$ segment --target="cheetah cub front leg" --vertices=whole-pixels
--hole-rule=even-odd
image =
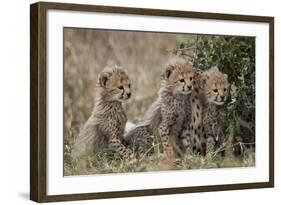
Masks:
[[[173,149],[174,144],[173,139],[175,139],[175,136],[169,136],[170,134],[170,130],[171,126],[170,125],[168,125],[176,121],[175,120],[173,117],[173,113],[166,113],[165,117],[161,123],[159,127],[159,135],[162,143],[163,149],[164,158],[167,159],[171,159],[175,158],[174,152]]]
[[[112,132],[111,136],[109,138],[109,146],[116,150],[118,153],[122,155],[125,159],[132,160],[134,159],[134,155],[132,151],[124,146],[121,141],[120,138],[120,134],[121,134],[117,127],[113,126],[111,128]]]

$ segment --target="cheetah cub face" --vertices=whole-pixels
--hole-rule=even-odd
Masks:
[[[168,89],[172,91],[173,93],[190,94],[194,88],[195,80],[197,73],[194,68],[185,64],[175,63],[173,64],[168,64],[163,74],[162,75],[162,79],[164,82],[164,86]]]
[[[229,93],[229,87],[230,85],[226,74],[221,73],[217,67],[213,67],[208,70],[202,73],[202,83],[203,91],[208,101],[208,102],[212,103],[216,105],[223,105],[227,99],[227,97]]]
[[[98,85],[103,93],[107,100],[112,101],[124,101],[130,98],[131,94],[131,82],[126,72],[121,67],[115,66],[113,67],[109,67],[104,69],[100,74],[98,78]]]

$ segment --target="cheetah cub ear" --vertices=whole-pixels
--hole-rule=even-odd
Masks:
[[[171,75],[175,68],[175,65],[171,64],[168,64],[166,67],[164,72],[161,76],[162,79],[165,80],[169,79],[170,75]]]
[[[218,66],[212,66],[210,69],[210,71],[219,72],[219,70]]]
[[[215,73],[219,72],[219,70],[217,66],[214,66],[209,69],[205,71],[201,74],[201,80],[199,81],[201,81],[200,85],[201,83],[201,88],[204,88],[205,84],[206,84],[206,82],[210,77],[211,76]]]
[[[105,87],[107,82],[109,79],[111,75],[109,72],[106,72],[104,71],[100,73],[98,79],[98,83],[101,87]]]
[[[227,74],[223,74],[224,77],[227,81],[228,79],[228,75]]]
[[[194,78],[194,79],[193,83],[199,88],[201,88],[203,72],[200,70],[198,70],[194,68],[195,73]]]
[[[219,66],[214,66],[212,67],[207,71],[206,72],[209,76],[213,74],[213,75],[217,74],[221,74],[221,72],[218,67]],[[223,74],[222,72],[223,77],[227,80],[228,79],[228,75],[227,74]]]
[[[209,78],[209,73],[208,72],[204,72],[200,74],[199,82],[200,86],[200,88],[204,88],[206,84],[206,82]]]

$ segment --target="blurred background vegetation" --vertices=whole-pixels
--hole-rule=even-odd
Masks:
[[[184,169],[255,166],[254,140],[255,120],[255,39],[250,37],[207,36],[203,35],[176,34],[160,33],[101,30],[70,28],[64,28],[64,174],[68,175],[127,172],[161,170],[166,168],[156,166],[160,159],[160,153],[156,152],[154,156],[147,157],[141,165],[128,164],[115,152],[109,149],[103,150],[95,156],[87,154],[79,159],[72,159],[70,155],[75,138],[92,112],[95,94],[94,89],[98,73],[106,66],[114,64],[121,65],[127,70],[132,81],[132,97],[125,105],[125,109],[128,116],[128,121],[134,123],[141,119],[148,107],[157,97],[157,93],[160,87],[160,76],[167,61],[171,56],[176,55],[186,58],[198,69],[205,70],[214,65],[218,66],[222,72],[227,73],[231,84],[231,95],[227,108],[227,113],[224,126],[230,142],[220,149],[228,149],[226,156],[222,157],[215,152],[204,158],[199,156],[188,156],[184,159],[178,159],[176,169]]]

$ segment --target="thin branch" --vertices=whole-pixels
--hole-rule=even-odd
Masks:
[[[181,55],[186,56],[190,58],[194,59],[194,56],[190,55],[191,54],[181,53]]]
[[[198,48],[194,47],[190,47],[188,48],[182,48],[170,49],[166,49],[167,52],[175,53],[182,52],[190,50],[194,50]]]
[[[151,150],[160,145],[160,143],[158,143],[154,145],[149,148],[142,156],[139,161],[140,162],[146,157]]]
[[[195,49],[195,50],[193,61],[193,65],[197,56],[198,44],[198,35],[196,35]]]
[[[225,151],[227,146],[225,145],[227,144],[223,145],[216,150],[213,155],[212,158],[216,156],[219,152],[224,151]],[[239,146],[244,145],[254,145],[255,143],[256,142],[249,143],[237,142],[239,143],[235,143],[227,147],[232,147],[233,148],[237,145],[241,145]]]

